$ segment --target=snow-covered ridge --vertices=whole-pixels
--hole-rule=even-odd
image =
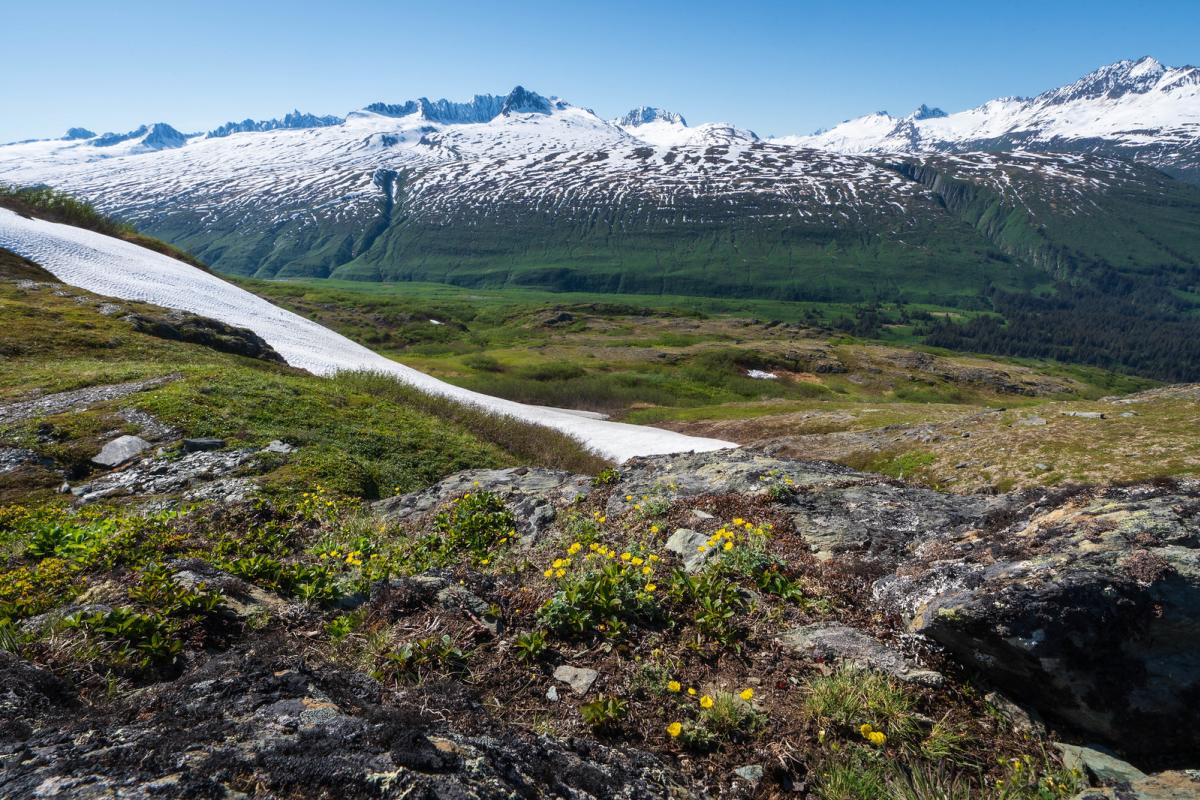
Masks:
[[[388,374],[422,390],[567,433],[599,453],[619,461],[642,455],[713,450],[736,446],[724,441],[692,437],[661,429],[612,422],[571,411],[528,406],[455,387],[386,358],[314,322],[280,308],[209,273],[125,241],[75,227],[24,217],[0,208],[0,247],[34,261],[68,284],[105,296],[146,302],[199,314],[255,331],[292,365],[323,376],[346,370],[372,370]]]
[[[1137,60],[1124,60],[1100,68],[1070,84],[1046,91],[1033,98],[1009,97],[996,99],[972,109],[949,114],[923,106],[911,115],[897,117],[881,112],[849,120],[813,135],[780,137],[778,143],[853,153],[955,151],[1003,149],[1096,150],[1105,146],[1156,165],[1193,168],[1200,163],[1200,69],[1192,66],[1169,67],[1148,56]]]

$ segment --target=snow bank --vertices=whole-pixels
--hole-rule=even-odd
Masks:
[[[392,375],[418,389],[567,433],[599,453],[619,461],[641,455],[713,450],[736,446],[729,442],[688,436],[661,429],[613,422],[570,411],[528,406],[462,389],[390,360],[318,324],[276,306],[213,275],[131,243],[72,226],[26,218],[0,208],[0,246],[40,265],[65,283],[105,296],[150,303],[198,314],[253,330],[274,347],[290,364],[323,376],[346,370],[371,370]]]

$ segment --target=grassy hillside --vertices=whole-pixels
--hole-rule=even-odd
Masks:
[[[528,291],[467,290],[442,285],[291,282],[247,282],[249,288],[410,365],[456,384],[522,401],[602,411],[623,420],[767,447],[794,457],[827,459],[957,492],[994,491],[1049,485],[1133,480],[1200,473],[1200,445],[1187,432],[1200,423],[1193,391],[1153,388],[1154,382],[1093,368],[1029,359],[996,359],[925,347],[913,342],[910,326],[880,326],[891,342],[857,338],[836,329],[855,320],[853,307],[813,304],[797,308],[768,301],[746,304],[750,311],[793,312],[795,321],[752,319],[705,300],[633,298],[600,294],[566,295]],[[775,380],[749,378],[751,368],[773,373]],[[1105,399],[1129,395],[1130,403]]]
[[[116,302],[50,283],[33,286],[0,279],[0,312],[11,323],[0,328],[0,349],[6,364],[0,375],[0,405],[54,393],[135,380],[170,377],[164,384],[117,401],[89,404],[80,409],[0,424],[5,445],[30,450],[49,460],[30,475],[5,476],[10,486],[35,481],[46,493],[57,487],[55,468],[83,476],[100,445],[120,432],[137,433],[138,425],[126,418],[131,411],[145,413],[188,436],[225,438],[230,446],[263,445],[277,439],[298,446],[296,457],[264,476],[267,483],[280,489],[320,483],[354,496],[377,497],[422,486],[461,468],[529,463],[550,464],[590,472],[605,464],[559,434],[425,396],[379,376],[349,374],[326,380],[285,366],[139,333],[122,318],[130,311],[153,315],[163,312],[143,304]],[[9,265],[21,263],[9,254],[1,263],[3,276],[29,278]]]

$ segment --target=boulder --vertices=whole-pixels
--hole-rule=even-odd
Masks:
[[[1055,745],[1061,754],[1064,768],[1077,770],[1094,782],[1101,785],[1112,785],[1137,782],[1146,778],[1146,774],[1132,765],[1108,753],[1101,750],[1078,745],[1056,742]]]
[[[934,687],[942,686],[946,681],[940,673],[915,666],[898,651],[875,638],[857,629],[838,623],[816,623],[791,629],[779,637],[780,643],[794,652],[808,658],[835,661],[881,672],[903,681]]]
[[[1191,480],[1048,494],[1036,499],[1012,518],[995,520],[966,531],[935,531],[915,544],[894,573],[877,580],[872,590],[877,601],[900,615],[910,631],[930,637],[1015,699],[1062,726],[1134,757],[1186,758],[1200,751],[1200,726],[1181,724],[1200,704],[1200,482]]]
[[[523,543],[528,546],[550,527],[557,515],[554,505],[572,503],[592,491],[590,478],[560,470],[524,467],[517,468],[468,470],[453,475],[422,491],[393,497],[375,503],[373,509],[386,521],[399,522],[433,510],[452,499],[469,492],[486,491],[499,495],[516,518]]]
[[[133,459],[151,446],[150,442],[137,436],[131,435],[123,435],[106,443],[97,455],[91,459],[93,463],[106,467],[116,467]]]

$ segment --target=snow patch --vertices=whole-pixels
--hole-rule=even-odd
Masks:
[[[141,301],[198,314],[255,331],[291,365],[325,376],[348,370],[370,370],[388,374],[418,389],[560,431],[576,438],[595,451],[618,461],[645,455],[716,450],[737,446],[721,440],[692,437],[661,429],[608,421],[565,410],[533,407],[462,389],[390,360],[314,322],[280,308],[209,273],[130,243],[72,226],[25,218],[0,208],[0,246],[42,266],[63,282],[105,296]]]

